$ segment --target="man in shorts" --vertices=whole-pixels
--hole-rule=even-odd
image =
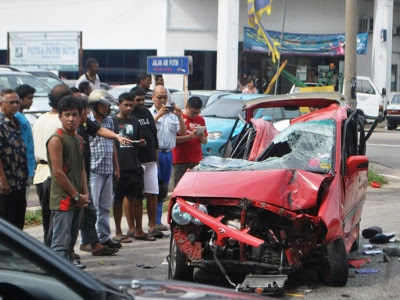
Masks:
[[[113,209],[116,228],[116,235],[113,239],[119,242],[127,242],[127,237],[123,235],[121,227],[122,208],[124,208],[127,221],[128,222],[129,232],[134,232],[132,237],[138,240],[154,241],[155,238],[144,232],[142,227],[143,205],[143,169],[137,157],[137,147],[146,146],[146,141],[142,137],[141,130],[141,126],[138,120],[130,117],[133,108],[134,96],[130,93],[124,93],[119,96],[118,101],[119,113],[113,119],[115,132],[134,141],[132,144],[122,144],[116,143],[117,154],[120,168],[120,180],[116,183]]]
[[[132,91],[134,98],[134,107],[131,116],[136,118],[141,123],[142,135],[146,141],[146,146],[138,148],[138,157],[144,169],[144,189],[146,196],[149,226],[149,234],[156,238],[163,238],[164,234],[156,227],[156,220],[159,190],[158,181],[158,170],[157,166],[158,156],[158,144],[157,131],[152,114],[150,112],[144,105],[145,101],[145,91],[139,87],[136,90]]]

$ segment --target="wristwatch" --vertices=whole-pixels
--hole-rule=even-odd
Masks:
[[[78,202],[80,198],[80,194],[77,194],[74,198],[73,196],[73,200],[76,202]]]

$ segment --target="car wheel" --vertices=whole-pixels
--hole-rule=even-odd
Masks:
[[[360,239],[360,225],[358,222],[357,226],[358,230],[358,235],[356,239],[353,243],[350,251],[357,251],[359,249]]]
[[[319,271],[319,276],[324,283],[330,286],[342,286],[346,285],[348,278],[348,266],[347,255],[343,240],[340,238],[334,241],[326,246],[326,261],[323,269]]]
[[[389,120],[387,120],[387,130],[395,130],[397,126],[397,124]]]
[[[187,265],[187,261],[188,262],[186,257],[179,249],[176,244],[173,234],[171,234],[170,245],[170,257],[169,270],[168,274],[169,274],[168,278],[171,279],[187,281],[193,281],[193,274],[194,268]]]

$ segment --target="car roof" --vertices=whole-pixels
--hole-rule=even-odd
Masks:
[[[224,96],[223,96],[219,99],[227,99],[240,100],[244,100],[249,101],[261,98],[271,97],[270,96],[263,94],[229,94]]]
[[[315,107],[320,108],[327,107],[334,103],[341,105],[345,105],[345,101],[344,96],[340,93],[336,92],[324,93],[320,92],[318,93],[304,93],[286,94],[266,97],[252,100],[245,102],[243,106],[243,110],[247,110],[249,112],[245,116],[251,116],[254,110],[261,108],[270,107],[298,106]]]
[[[209,96],[216,93],[230,93],[226,91],[216,90],[189,90],[188,93],[189,97],[191,95],[200,95]],[[172,95],[183,95],[184,93],[184,91],[176,91],[178,92],[173,92]]]

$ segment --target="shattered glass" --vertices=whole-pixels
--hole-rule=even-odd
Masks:
[[[287,128],[275,136],[270,145],[261,156],[263,161],[249,161],[241,159],[214,157],[216,156],[205,157],[193,171],[217,171],[250,170],[290,169],[300,169],[313,172],[324,173],[330,172],[333,168],[335,143],[335,124],[334,120],[314,120],[309,122],[297,123]]]

